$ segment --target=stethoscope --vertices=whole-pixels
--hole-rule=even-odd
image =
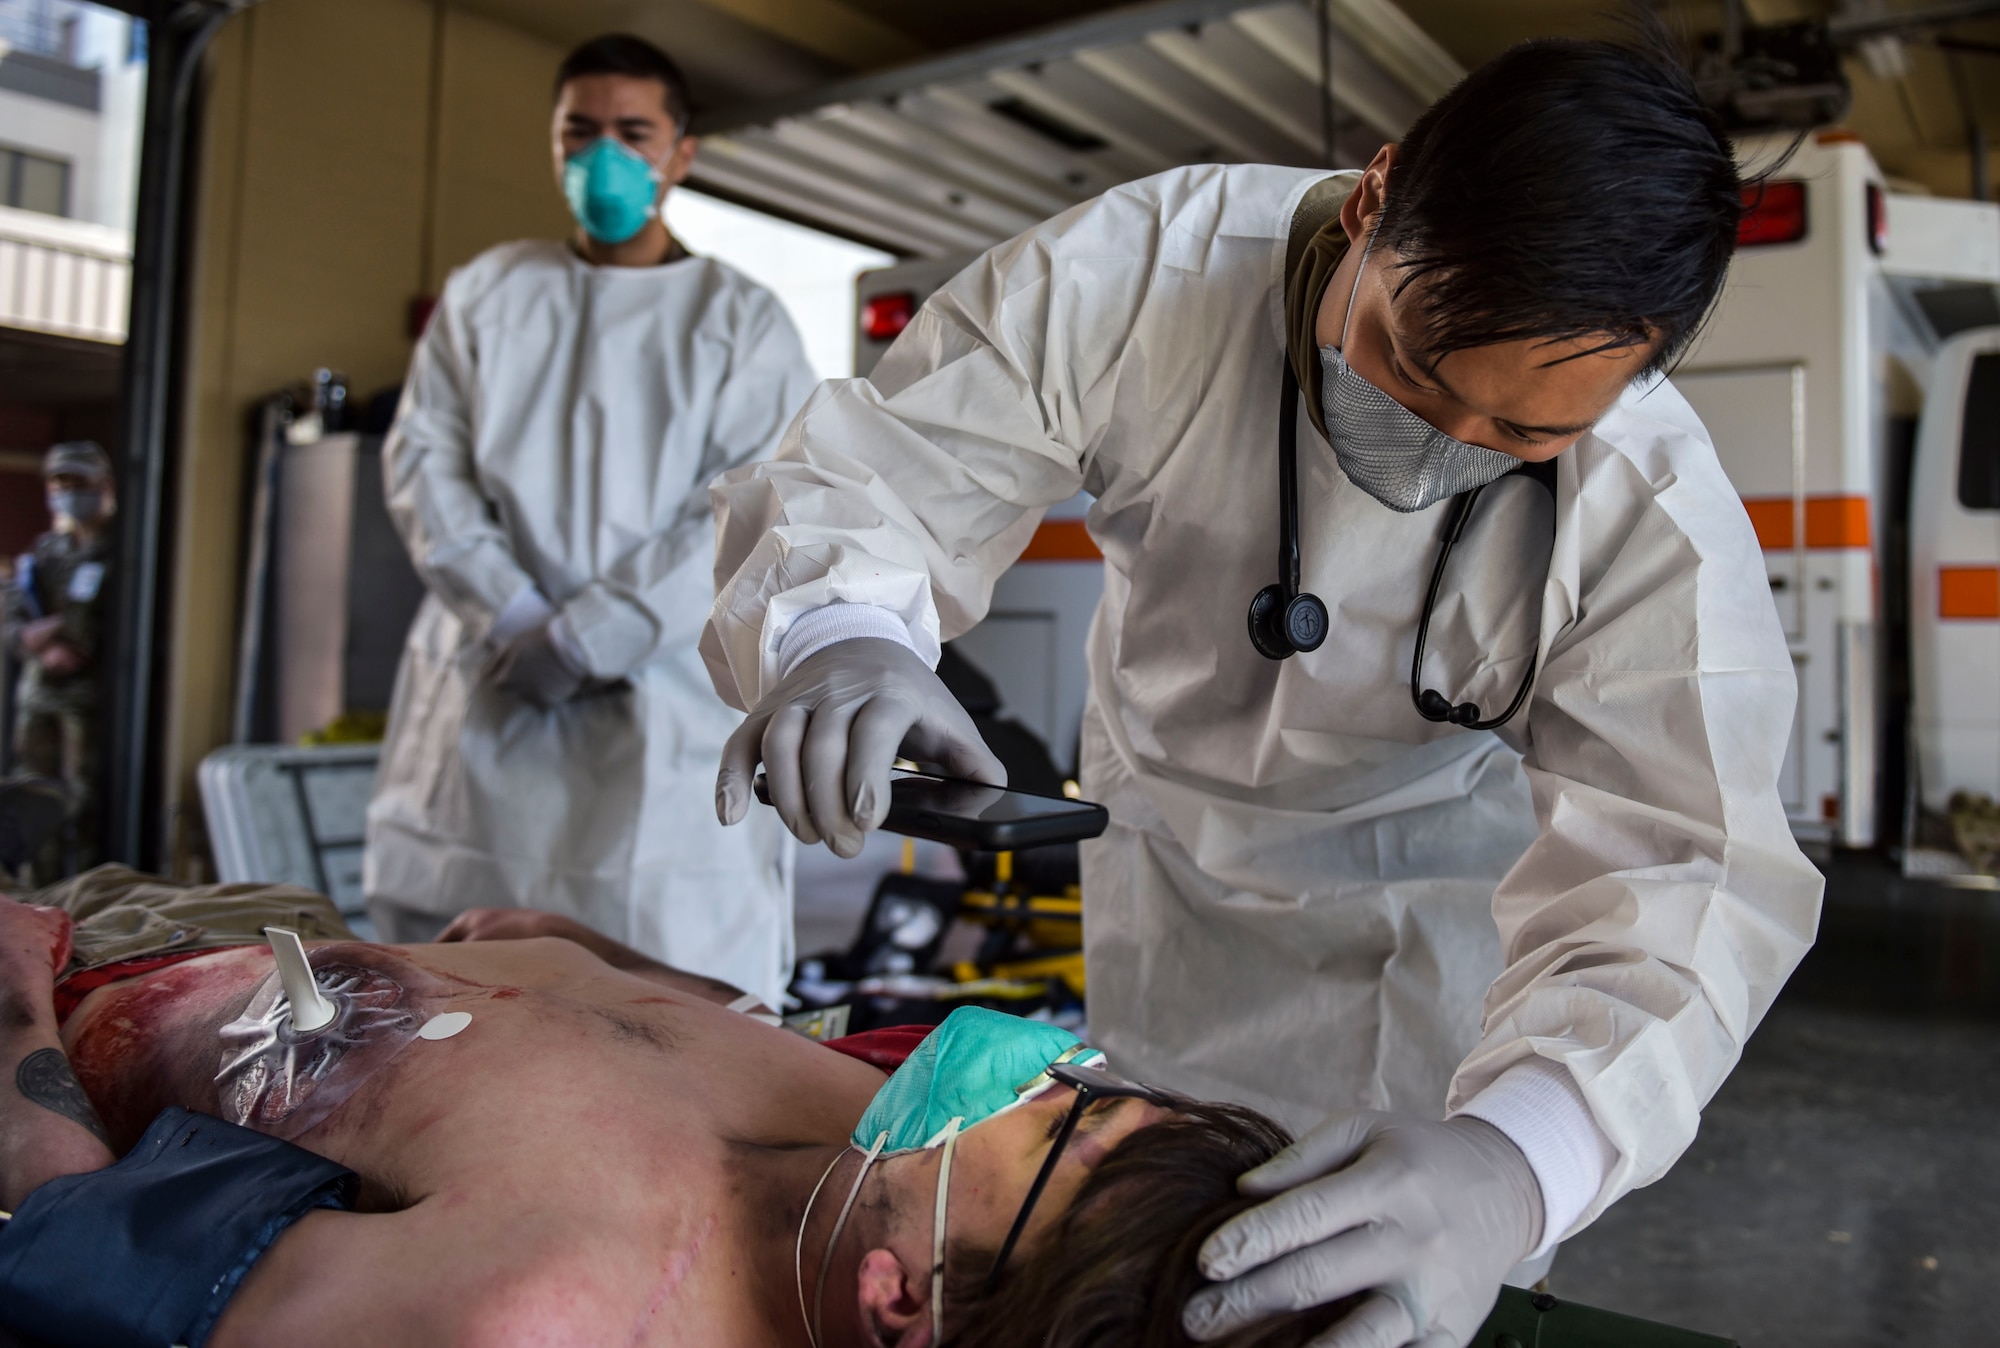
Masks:
[[[1317,649],[1325,640],[1330,623],[1324,601],[1301,588],[1297,451],[1299,384],[1288,359],[1284,371],[1281,411],[1279,508],[1279,581],[1262,588],[1252,600],[1248,616],[1249,640],[1260,654],[1277,661]],[[1485,486],[1454,495],[1449,506],[1420,619],[1411,665],[1410,693],[1417,712],[1427,720],[1478,730],[1496,729],[1516,715],[1529,698],[1539,659],[1531,654],[1527,670],[1509,705],[1497,716],[1483,719],[1480,707],[1471,701],[1454,703],[1437,690],[1423,687],[1421,671],[1431,621],[1451,552],[1465,530]],[[1498,480],[1521,476],[1540,484],[1549,492],[1552,508],[1556,498],[1556,465],[1553,459],[1538,463],[1524,462]],[[1550,549],[1554,554],[1553,507]]]

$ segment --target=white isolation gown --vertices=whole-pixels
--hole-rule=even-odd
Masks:
[[[694,256],[653,268],[592,267],[562,243],[534,241],[494,248],[452,276],[416,356],[384,458],[390,509],[429,592],[407,640],[369,819],[364,884],[369,896],[440,915],[477,905],[524,906],[568,914],[653,956],[776,999],[789,975],[792,921],[790,841],[774,818],[726,831],[714,819],[714,762],[740,716],[713,693],[695,649],[710,604],[713,521],[707,488],[716,473],[767,455],[814,383],[796,333],[775,297],[724,265]],[[493,620],[530,585],[565,616],[594,678],[619,685],[544,713],[486,677]]]
[[[1530,706],[1499,734],[1428,723],[1412,708],[1408,664],[1445,509],[1397,515],[1347,482],[1307,417],[1299,416],[1304,584],[1332,614],[1324,646],[1280,663],[1256,654],[1245,631],[1250,597],[1277,577],[1278,446],[1286,237],[1297,201],[1322,174],[1257,166],[1185,168],[1115,189],[991,251],[935,294],[871,376],[820,387],[772,461],[718,482],[718,600],[701,648],[722,695],[751,706],[776,682],[779,646],[798,618],[834,601],[887,609],[921,655],[976,624],[1046,507],[1082,489],[1096,497],[1087,525],[1106,558],[1105,593],[1091,633],[1081,786],[1113,819],[1082,860],[1091,1034],[1125,1075],[1263,1107],[1299,1128],[1342,1106],[1483,1113],[1521,1142],[1551,1198],[1551,1241],[1668,1169],[1814,932],[1822,881],[1791,838],[1776,787],[1796,684],[1752,529],[1693,412],[1666,381],[1645,380],[1561,459],[1554,554],[1543,492],[1540,535],[1499,526],[1534,514],[1537,486],[1514,478],[1460,547],[1432,626],[1426,672],[1449,697],[1504,707],[1537,643],[1542,664]]]

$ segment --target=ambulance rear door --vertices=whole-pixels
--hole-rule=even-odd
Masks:
[[[2000,327],[1987,327],[1954,336],[1937,354],[1918,436],[1912,487],[1911,623],[1912,627],[1913,725],[1921,801],[1927,811],[1945,815],[1954,792],[1969,791],[2000,799]]]

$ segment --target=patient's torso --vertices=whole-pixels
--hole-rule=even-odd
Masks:
[[[576,1231],[643,1253],[654,1270],[663,1255],[683,1256],[682,1268],[726,1278],[730,1271],[690,1252],[737,1245],[735,1226],[765,1217],[742,1212],[740,1157],[744,1146],[839,1143],[883,1079],[875,1069],[717,1006],[611,968],[568,941],[539,940],[410,947],[347,944],[317,947],[312,957],[326,987],[329,962],[338,965],[351,995],[339,1051],[259,1052],[255,1011],[273,964],[262,947],[218,952],[91,993],[64,1028],[64,1047],[122,1151],[162,1107],[176,1103],[289,1137],[362,1175],[362,1207],[389,1211],[425,1201],[464,1202],[490,1225],[496,1199],[545,1231],[571,1217]],[[418,1038],[414,1029],[446,1012],[468,1012],[471,1021],[449,1038]]]

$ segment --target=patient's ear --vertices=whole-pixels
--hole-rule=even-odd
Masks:
[[[928,1275],[914,1278],[894,1250],[879,1247],[868,1251],[862,1258],[857,1272],[858,1294],[863,1324],[871,1343],[879,1348],[929,1348],[932,1334],[928,1298],[930,1280]]]

